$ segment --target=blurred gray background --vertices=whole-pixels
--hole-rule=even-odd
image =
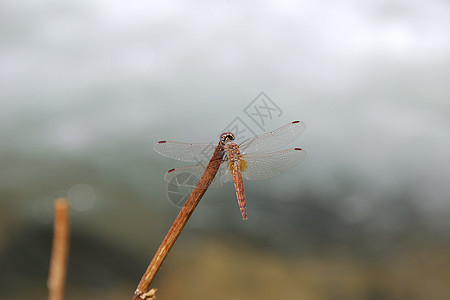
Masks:
[[[168,188],[162,177],[168,169],[185,164],[154,153],[152,144],[163,139],[188,142],[213,142],[224,129],[237,120],[258,135],[297,119],[307,123],[306,131],[292,146],[305,148],[309,156],[301,165],[265,182],[245,182],[249,220],[242,222],[232,184],[206,193],[154,282],[161,299],[450,299],[450,161],[447,154],[450,143],[450,2],[441,0],[421,1],[252,1],[243,3],[236,1],[70,1],[0,1],[0,299],[45,297],[52,232],[52,201],[59,196],[70,198],[72,237],[66,299],[130,298],[148,264],[179,210],[167,196]],[[257,105],[269,99],[279,110],[266,110]],[[252,115],[257,107],[262,118]]]

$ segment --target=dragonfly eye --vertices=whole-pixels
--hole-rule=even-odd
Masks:
[[[235,137],[233,133],[229,132],[224,132],[226,133],[222,133],[220,138],[221,142],[222,143],[224,144],[230,141],[234,141],[235,139]]]

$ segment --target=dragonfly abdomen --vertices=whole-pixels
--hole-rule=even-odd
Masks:
[[[233,179],[235,187],[239,208],[243,219],[247,219],[247,212],[245,199],[245,195],[242,177],[241,172],[238,171],[233,169],[232,173],[233,175]],[[235,165],[239,165],[239,162],[234,162]]]

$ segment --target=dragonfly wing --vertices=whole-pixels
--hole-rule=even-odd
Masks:
[[[240,147],[243,154],[244,153],[259,153],[270,152],[281,148],[287,145],[296,139],[302,134],[305,129],[305,124],[300,121],[294,121],[275,130],[249,139],[241,143]]]
[[[154,150],[160,154],[171,158],[183,161],[190,162],[202,162],[211,158],[216,146],[212,144],[194,144],[178,142],[168,141],[160,141],[154,145]]]
[[[170,170],[165,174],[164,178],[167,183],[180,186],[196,187],[200,179],[203,175],[205,171],[207,164],[198,164],[200,165],[180,167]],[[232,176],[228,170],[226,163],[222,163],[217,173],[209,187],[214,188],[221,187],[224,183],[232,180]],[[205,188],[207,187],[198,186],[201,188]]]
[[[243,158],[247,163],[247,170],[241,174],[245,179],[253,181],[262,180],[274,177],[287,170],[288,169],[292,168],[302,162],[306,156],[306,152],[299,148],[294,148],[290,149],[286,149],[270,153],[262,154],[248,155]]]
[[[224,183],[228,182],[233,181],[232,173],[231,173],[228,168],[228,164],[226,161],[221,164],[221,165],[212,183],[211,184],[212,187],[219,187],[223,185]]]

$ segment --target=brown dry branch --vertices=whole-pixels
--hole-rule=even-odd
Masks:
[[[224,154],[223,149],[219,144],[216,148],[214,153],[199,182],[190,195],[174,222],[153,258],[151,262],[138,285],[133,297],[133,300],[144,299],[156,299],[155,295],[156,289],[148,290],[152,281],[175,242],[204,194],[214,178],[220,166]]]
[[[54,206],[54,210],[55,214],[54,219],[54,232],[52,250],[50,264],[49,276],[47,284],[49,291],[49,300],[61,300],[63,299],[68,257],[69,247],[69,229],[70,231],[69,221],[68,204],[66,198],[60,198],[55,201]]]

